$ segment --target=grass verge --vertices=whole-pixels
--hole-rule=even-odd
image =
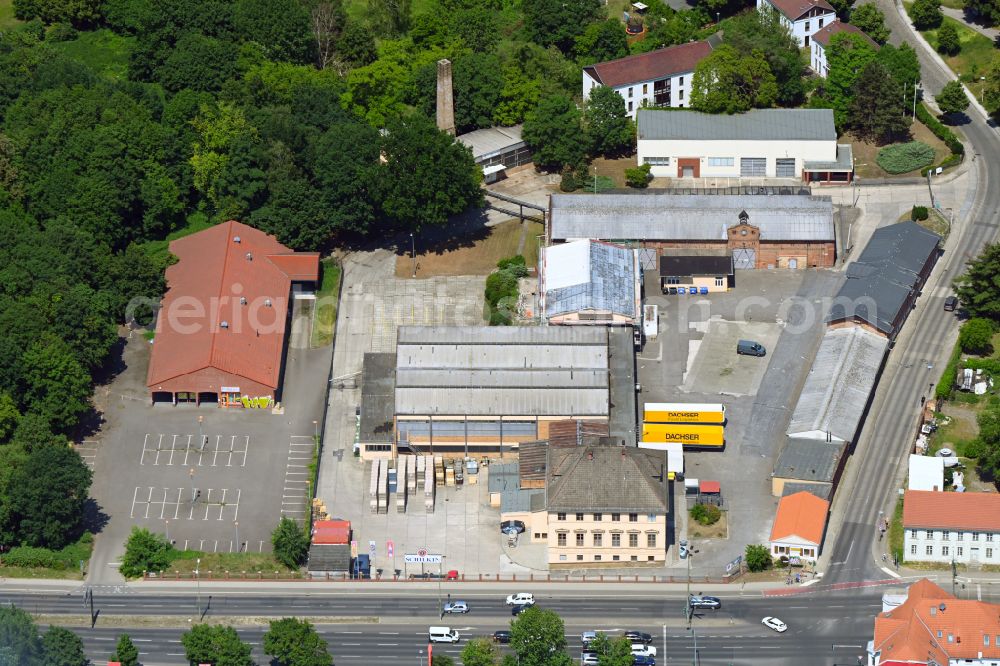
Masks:
[[[86,567],[92,552],[93,542],[93,534],[85,533],[78,541],[57,551],[40,548],[24,547],[15,547],[0,556],[0,577],[13,578],[65,579],[76,580],[82,579],[86,572]]]
[[[980,33],[945,15],[942,25],[949,23],[955,27],[958,33],[961,49],[958,54],[951,56],[942,55],[942,57],[954,73],[966,80],[978,80],[979,76],[986,73],[994,53],[993,45],[990,39]],[[937,29],[920,31],[932,48],[937,49]],[[908,14],[912,6],[913,2],[903,2]]]
[[[902,521],[903,513],[903,498],[899,497],[895,507],[888,531],[889,547],[892,554],[899,563],[904,562],[904,534]]]
[[[318,291],[312,333],[312,344],[313,348],[327,346],[333,342],[334,336],[341,277],[341,268],[331,257],[322,261],[322,281]]]
[[[291,572],[270,553],[256,553],[252,552],[236,553],[214,553],[190,551],[177,551],[177,556],[163,573],[167,576],[178,574],[182,576],[194,574],[195,570],[199,570],[201,578],[222,578],[227,574],[238,577],[244,573],[253,574],[273,575],[277,572],[284,577],[291,575],[298,578],[301,574],[297,572]]]

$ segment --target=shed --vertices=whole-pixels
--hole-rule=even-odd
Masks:
[[[349,544],[351,535],[351,525],[350,521],[344,520],[321,520],[315,522],[313,526],[312,539],[312,544]]]
[[[321,575],[330,574],[346,576],[350,572],[351,558],[351,549],[349,544],[312,544],[309,550],[307,569],[311,575]]]
[[[804,483],[835,484],[845,459],[846,443],[834,441],[828,442],[818,440],[789,437],[774,466],[772,474],[772,494],[776,497],[782,497],[784,484],[789,481]]]

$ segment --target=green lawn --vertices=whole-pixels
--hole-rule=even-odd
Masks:
[[[951,69],[964,80],[971,81],[976,80],[987,71],[995,51],[991,40],[983,35],[967,27],[960,22],[946,16],[944,22],[954,25],[958,33],[961,45],[961,51],[955,56],[941,56]],[[920,32],[935,50],[937,46],[937,30],[928,30]],[[913,3],[904,3],[908,11]]]
[[[322,282],[317,294],[316,311],[313,326],[312,347],[321,347],[332,343],[334,337],[341,271],[340,267],[331,257],[322,262]]]
[[[941,0],[942,6],[954,9],[963,10],[965,4],[964,0]]]
[[[119,35],[107,29],[80,32],[77,39],[65,42],[54,42],[51,47],[63,52],[77,62],[83,63],[96,74],[118,80],[126,78],[129,55],[132,47],[133,39]]]
[[[166,259],[169,249],[169,243],[173,240],[201,231],[208,228],[213,225],[208,217],[202,213],[196,212],[187,217],[187,225],[173,232],[164,240],[146,242],[144,246],[148,254],[154,259],[159,260]]]
[[[17,25],[21,22],[14,17],[14,13],[12,5],[12,0],[0,0],[0,30],[7,29]]]

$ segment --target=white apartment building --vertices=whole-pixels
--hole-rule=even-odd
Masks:
[[[643,108],[637,116],[637,157],[639,165],[650,164],[653,177],[692,178],[727,177],[792,178],[810,182],[849,182],[854,171],[851,145],[838,145],[832,109],[756,109],[743,114],[719,115],[687,111],[664,111]]]
[[[781,23],[787,27],[798,42],[800,46],[809,47],[814,34],[836,19],[836,12],[827,0],[757,0],[757,7],[759,11],[771,10],[779,12]]]
[[[905,492],[903,517],[904,537],[904,560],[914,562],[960,563],[973,565],[988,564],[1000,564],[1000,495],[991,493],[964,493],[909,490]]]
[[[639,109],[645,106],[671,107],[684,108],[690,105],[691,82],[694,70],[698,63],[707,56],[718,42],[718,38],[714,36],[706,40],[687,43],[585,67],[582,74],[582,92],[584,100],[588,99],[592,88],[603,85],[613,88],[625,100],[627,113],[634,119]]]
[[[827,78],[829,70],[827,58],[827,51],[832,37],[836,34],[843,32],[847,32],[861,35],[866,40],[877,50],[879,45],[860,29],[851,24],[835,20],[813,34],[810,46],[810,67],[812,71],[823,78]]]

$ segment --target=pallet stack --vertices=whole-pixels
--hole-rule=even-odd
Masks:
[[[433,513],[435,505],[435,467],[433,460],[430,456],[420,457],[424,465],[424,487],[425,507],[426,513]]]

